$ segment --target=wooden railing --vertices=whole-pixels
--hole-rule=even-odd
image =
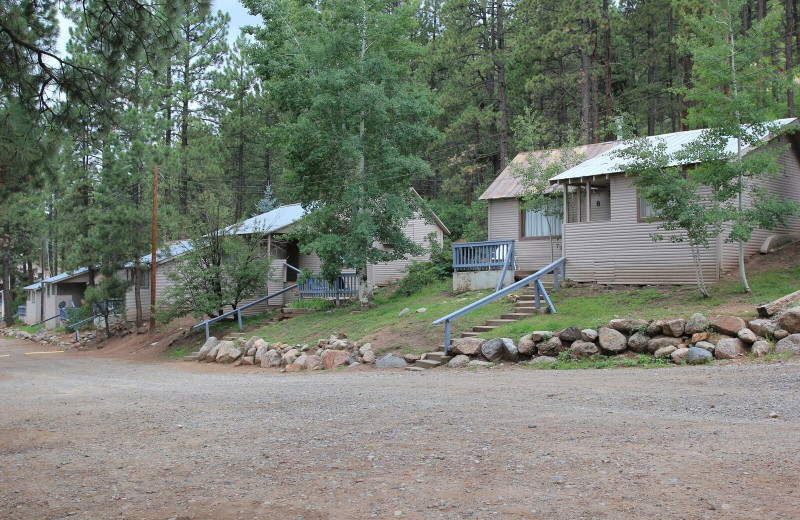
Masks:
[[[313,298],[334,299],[337,301],[340,299],[346,299],[357,295],[357,279],[355,273],[340,274],[332,283],[318,275],[314,275],[306,279],[302,284],[298,284],[299,295],[301,299],[308,298]]]
[[[493,241],[462,243],[452,244],[453,258],[453,267],[454,271],[469,271],[492,270],[499,270],[508,265],[509,261],[513,262],[514,250],[514,240],[500,240]]]

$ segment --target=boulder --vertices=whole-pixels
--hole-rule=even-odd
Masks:
[[[486,367],[491,365],[492,363],[487,361],[479,360],[473,360],[469,362],[468,366],[471,367]]]
[[[369,350],[370,352],[372,349],[372,344],[368,342],[359,347],[359,353],[363,356],[364,353]]]
[[[254,356],[244,356],[240,359],[242,359],[242,365],[246,365],[250,366],[254,365]]]
[[[755,333],[751,329],[747,328],[742,328],[737,334],[738,338],[744,342],[748,344],[752,344],[758,339]]]
[[[745,344],[738,338],[727,338],[719,341],[716,345],[714,354],[717,359],[732,359],[745,354]]]
[[[677,364],[682,364],[686,362],[688,358],[689,352],[689,348],[678,348],[670,354],[673,362]]]
[[[297,359],[291,364],[300,366],[302,368],[306,368],[306,364],[308,359],[308,355],[303,353],[304,354],[299,354],[301,355],[297,357]]]
[[[416,313],[422,313],[427,312],[428,309],[423,307],[424,308],[418,308],[416,311]]]
[[[651,338],[643,333],[638,331],[637,331],[628,338],[627,344],[629,348],[635,352],[639,353],[648,352],[648,344]]]
[[[564,342],[568,342],[570,343],[581,339],[581,330],[577,327],[572,326],[566,328],[559,333],[559,338]]]
[[[582,329],[581,332],[581,340],[589,342],[593,342],[597,339],[598,335],[597,331],[593,329]]]
[[[510,361],[514,362],[518,361],[518,351],[512,340],[509,338],[495,338],[487,341],[481,346],[481,352],[483,356],[491,362]]]
[[[654,358],[664,358],[669,356],[677,350],[677,346],[669,345],[660,348],[654,352]]]
[[[694,344],[695,348],[700,348],[708,351],[712,353],[715,351],[715,345],[707,341],[700,341]]]
[[[654,353],[660,349],[667,346],[672,346],[676,347],[681,344],[680,338],[671,337],[665,336],[659,336],[651,339],[648,343],[647,349],[649,353]]]
[[[694,344],[700,342],[707,341],[709,336],[710,335],[706,332],[698,332],[691,335],[690,344]]]
[[[216,362],[221,363],[227,363],[232,362],[239,358],[242,354],[242,351],[237,347],[235,343],[231,341],[221,341],[218,346],[218,351],[216,357]]]
[[[398,317],[401,317],[410,312],[410,309],[408,308],[404,308],[398,313]]]
[[[592,342],[587,342],[580,340],[573,342],[569,349],[571,358],[576,359],[595,358],[599,354],[599,350],[596,344]]]
[[[380,368],[404,368],[408,365],[404,360],[389,353],[380,359],[375,362],[375,367]]]
[[[736,336],[741,329],[746,327],[746,323],[740,318],[733,316],[717,316],[711,324],[712,328],[719,333],[731,336]]]
[[[304,368],[303,367],[297,364],[291,363],[293,364],[286,365],[284,369],[283,370],[290,373],[294,372],[298,372],[302,370]]]
[[[198,355],[198,361],[202,361],[206,359],[207,356],[215,346],[217,346],[219,342],[216,337],[212,336],[208,338],[200,349]]]
[[[255,336],[254,336],[250,338],[250,339],[246,341],[245,345],[245,349],[246,351],[253,347],[255,343],[259,338]]]
[[[615,329],[607,327],[602,327],[598,334],[600,346],[604,353],[612,354],[617,354],[623,352],[627,346],[627,339],[622,333]]]
[[[777,354],[782,355],[789,353],[794,356],[800,355],[800,333],[795,333],[784,338],[777,342],[775,346],[775,350]]]
[[[247,351],[245,355],[250,357],[254,357],[257,351],[257,348],[253,346],[251,346],[251,347],[247,349]]]
[[[350,365],[354,363],[358,363],[359,361],[359,353],[358,349],[354,349],[350,354],[346,362],[347,365]]]
[[[376,354],[371,350],[366,350],[362,355],[362,359],[363,363],[367,364],[371,364],[375,362],[376,358]]]
[[[686,321],[682,319],[674,319],[670,320],[667,320],[662,323],[662,333],[667,336],[680,337],[684,334],[685,329]]]
[[[780,340],[785,338],[789,335],[788,331],[781,329],[776,329],[772,337],[776,340]]]
[[[774,336],[777,326],[775,322],[771,320],[763,319],[753,319],[748,324],[748,328],[752,331],[759,336],[764,337],[769,337]]]
[[[653,337],[662,334],[662,320],[656,320],[651,322],[647,326],[646,331],[645,331],[648,336]]]
[[[623,319],[612,319],[609,323],[609,327],[617,331],[625,333],[629,333],[634,330],[644,329],[648,326],[648,322],[644,320],[633,319],[629,318]]]
[[[527,356],[532,356],[536,354],[537,350],[536,345],[536,341],[533,340],[531,333],[520,338],[518,346],[518,350],[519,354]]]
[[[449,351],[457,355],[460,354],[472,356],[480,354],[482,345],[487,341],[484,339],[470,337],[472,338],[459,338],[451,340],[451,347]]]
[[[453,357],[447,364],[448,367],[458,368],[462,368],[468,366],[470,362],[470,358],[465,355],[460,354]]]
[[[709,322],[708,318],[704,315],[700,313],[695,313],[686,321],[684,330],[687,335],[692,335],[698,333],[705,332],[709,327]]]
[[[403,355],[403,358],[406,362],[410,364],[414,364],[416,361],[421,359],[421,355],[419,354],[412,353],[408,353]]]
[[[333,349],[323,351],[321,358],[324,368],[328,370],[344,365],[346,363],[350,353],[346,351]]]
[[[713,355],[707,350],[701,348],[693,347],[688,348],[688,352],[686,360],[688,364],[692,365],[703,364],[713,359]]]
[[[280,366],[281,360],[281,355],[276,349],[270,349],[265,352],[262,352],[261,359],[261,368],[276,367]]]
[[[281,357],[281,366],[287,366],[294,363],[300,354],[298,349],[292,348],[284,353]]]
[[[554,335],[551,331],[534,331],[529,335],[534,342],[539,342],[543,340],[548,339]]]
[[[307,357],[305,362],[305,366],[307,370],[317,370],[322,368],[322,359],[316,355],[312,354]]]
[[[777,324],[781,329],[785,330],[791,334],[800,333],[800,305],[789,309],[780,314],[777,319]]]
[[[530,362],[530,364],[548,364],[553,363],[557,361],[557,357],[551,356],[540,356],[533,358]]]
[[[554,357],[558,355],[561,352],[566,350],[566,348],[561,341],[557,336],[553,336],[547,340],[542,342],[537,345],[537,351],[539,356]]]
[[[752,355],[756,357],[762,357],[768,354],[770,350],[770,346],[768,341],[763,340],[759,340],[752,344],[751,351]]]

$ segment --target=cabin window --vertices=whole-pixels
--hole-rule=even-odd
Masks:
[[[611,220],[610,201],[610,182],[606,179],[598,179],[590,184],[587,191],[587,183],[575,184],[568,186],[567,199],[568,223],[574,223],[609,221]]]
[[[638,221],[646,221],[651,218],[658,218],[658,212],[654,208],[650,201],[640,196],[637,200],[638,208]]]
[[[538,237],[561,236],[563,219],[561,215],[549,210],[544,210],[540,211],[534,210],[524,210],[523,215],[522,237]]]

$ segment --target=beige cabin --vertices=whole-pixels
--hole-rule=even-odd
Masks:
[[[658,229],[658,222],[647,222],[653,212],[646,200],[639,198],[631,177],[617,159],[614,150],[624,143],[618,141],[582,146],[575,150],[582,158],[578,165],[550,179],[550,191],[562,201],[562,213],[568,218],[550,217],[556,221],[545,227],[545,217],[532,211],[524,211],[521,199],[526,188],[519,177],[519,168],[527,165],[532,154],[520,153],[480,197],[488,202],[489,240],[515,240],[516,268],[523,273],[533,272],[548,264],[551,258],[549,229],[553,230],[556,245],[555,258],[566,257],[566,277],[576,281],[609,284],[695,284],[695,273],[689,244],[667,240],[655,242],[651,237],[655,233],[670,234]],[[800,141],[791,136],[776,138],[776,143],[787,147],[779,159],[781,170],[779,177],[759,181],[760,185],[780,197],[800,202]],[[711,283],[738,266],[738,243],[724,243],[725,232],[701,255],[704,278]],[[800,216],[791,216],[785,226],[771,230],[756,230],[745,247],[745,255],[753,255],[776,241],[800,236]],[[651,137],[666,143],[668,147],[681,146],[697,137],[700,130]],[[553,161],[557,156],[548,151],[532,152],[536,160]],[[793,118],[775,122],[780,126],[797,124]]]
[[[25,325],[33,325],[47,319],[43,326],[47,329],[52,329],[62,325],[59,315],[61,308],[72,308],[81,306],[86,288],[89,282],[89,273],[87,268],[81,268],[74,271],[67,272],[47,278],[34,284],[24,287],[26,294],[26,306]]]

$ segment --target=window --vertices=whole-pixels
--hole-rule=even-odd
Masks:
[[[652,203],[648,200],[642,197],[638,197],[638,221],[645,221],[651,217],[655,218],[659,217],[657,211],[653,208]]]
[[[562,226],[562,215],[546,215],[544,211],[528,210],[524,210],[523,215],[522,237],[538,237],[561,236]]]

